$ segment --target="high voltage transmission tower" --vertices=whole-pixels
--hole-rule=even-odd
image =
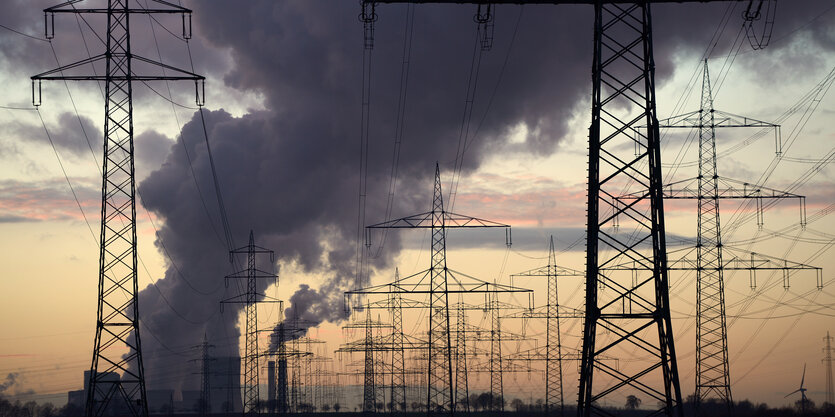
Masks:
[[[380,398],[384,398],[384,391],[379,377],[385,373],[380,369],[384,364],[375,358],[375,354],[393,350],[394,346],[384,341],[381,333],[382,329],[391,329],[392,325],[378,320],[372,320],[372,310],[369,305],[364,308],[367,317],[361,321],[351,322],[343,326],[343,330],[358,329],[363,331],[364,337],[358,341],[341,346],[337,351],[338,353],[347,352],[359,352],[364,355],[363,368],[363,398],[362,409],[363,413],[372,413],[376,411],[376,406]],[[398,348],[403,350],[402,345]]]
[[[546,310],[544,316],[546,320],[546,363],[545,372],[546,392],[545,399],[546,415],[555,416],[558,410],[560,416],[564,415],[564,399],[562,355],[560,337],[560,308],[558,294],[558,287],[559,277],[578,276],[584,276],[584,272],[558,266],[556,260],[553,236],[550,236],[548,264],[543,267],[511,275],[515,277],[529,277],[534,276],[547,278],[547,284],[548,288]]]
[[[260,355],[258,348],[257,303],[262,302],[280,303],[280,301],[259,293],[257,289],[257,279],[272,279],[277,285],[278,275],[258,269],[256,265],[256,254],[269,254],[271,265],[275,260],[274,251],[255,245],[254,234],[250,230],[249,245],[230,251],[230,262],[234,262],[235,255],[246,255],[246,269],[234,273],[225,277],[226,282],[231,279],[240,279],[245,280],[246,292],[221,301],[221,307],[225,304],[245,304],[245,351],[243,356],[244,368],[244,396],[243,411],[245,416],[258,415],[259,411],[259,372],[258,363]]]
[[[694,199],[698,201],[697,236],[695,259],[676,259],[669,264],[670,269],[688,269],[680,266],[685,261],[694,265],[696,273],[696,334],[696,373],[695,402],[696,406],[709,397],[715,396],[729,408],[733,405],[730,382],[729,370],[724,287],[724,270],[743,269],[753,272],[763,269],[781,269],[784,274],[784,286],[788,288],[788,272],[792,270],[817,269],[800,263],[789,266],[788,261],[774,259],[769,262],[770,268],[754,263],[753,259],[762,260],[762,255],[751,254],[751,265],[732,265],[723,261],[723,251],[732,253],[733,249],[723,245],[721,237],[719,199],[755,199],[757,224],[761,227],[763,220],[764,200],[797,199],[800,203],[800,223],[805,226],[805,197],[787,192],[720,177],[717,170],[716,130],[720,128],[753,128],[774,129],[776,150],[780,154],[779,126],[774,124],[724,112],[714,109],[708,64],[705,59],[704,67],[700,110],[659,121],[660,128],[697,128],[699,137],[698,176],[663,186],[664,199]],[[632,194],[618,199],[627,202],[638,197]]]
[[[208,343],[205,333],[201,344],[194,347],[200,350],[200,358],[191,360],[194,362],[199,362],[200,366],[200,372],[196,373],[200,375],[201,390],[200,395],[200,402],[198,406],[198,412],[201,417],[205,417],[211,413],[211,367],[211,363],[217,360],[210,356],[209,350],[215,346]]]
[[[446,257],[446,230],[452,228],[476,227],[507,228],[506,243],[510,244],[509,226],[486,220],[445,211],[441,187],[439,167],[436,163],[434,181],[433,202],[431,211],[373,225],[366,227],[370,229],[381,229],[422,228],[431,229],[431,264],[428,270],[401,279],[393,283],[369,287],[346,292],[346,296],[354,295],[387,294],[394,292],[417,294],[425,294],[429,296],[429,328],[428,335],[429,351],[428,356],[427,405],[430,413],[453,412],[455,405],[454,391],[452,343],[450,330],[449,294],[488,294],[492,292],[523,292],[530,293],[530,290],[490,283],[466,276],[447,268]]]
[[[373,373],[377,375],[390,374],[390,412],[401,414],[405,413],[407,405],[406,398],[406,375],[411,373],[406,370],[405,350],[425,350],[428,345],[425,341],[406,335],[403,331],[402,312],[403,308],[427,308],[428,303],[402,298],[402,292],[396,291],[391,291],[386,298],[374,301],[366,300],[366,304],[353,306],[352,310],[359,311],[365,308],[369,313],[373,309],[387,310],[391,317],[391,325],[380,322],[358,322],[347,325],[345,329],[353,329],[361,327],[366,330],[366,338],[349,342],[341,346],[336,352],[343,353],[361,352],[366,355],[374,355],[370,351],[376,352],[378,356],[386,352],[391,352],[390,371],[380,369],[373,364],[369,368],[367,362],[363,362],[364,387],[373,383],[376,396],[380,397],[381,391],[376,379],[366,378],[366,368],[372,369]],[[368,338],[368,324],[391,329],[391,334],[380,336],[372,341]],[[395,269],[395,283],[400,280],[399,270]],[[364,392],[370,392],[372,388],[364,388]]]
[[[830,406],[835,405],[835,387],[833,387],[833,381],[832,360],[833,362],[831,341],[833,339],[827,330],[827,335],[823,338],[825,345],[823,349],[824,357],[822,360],[825,366],[825,379],[826,401]]]
[[[402,312],[403,304],[402,293],[395,292],[390,295],[390,312],[392,319],[392,337],[393,341],[391,362],[392,366],[391,403],[394,410],[399,416],[404,416],[406,411],[406,385],[404,339],[402,319]],[[395,268],[395,280],[399,280],[399,269]]]
[[[377,18],[376,3],[472,3],[481,6],[488,4],[586,4],[594,6],[594,47],[592,70],[592,114],[589,132],[589,168],[587,220],[586,303],[578,407],[578,415],[609,414],[602,406],[607,398],[639,393],[651,397],[647,404],[658,404],[660,409],[647,412],[683,416],[681,391],[670,314],[658,120],[656,114],[653,44],[650,4],[671,0],[626,1],[612,0],[362,0],[362,14],[367,44]],[[631,361],[617,370],[596,359],[603,354],[635,357],[635,348],[640,349],[648,361]],[[637,194],[638,198],[626,205],[617,204],[617,197],[623,193],[624,185]],[[638,266],[629,273],[608,267],[626,259],[634,260]],[[617,234],[618,217],[629,219],[632,232],[627,235]],[[607,293],[599,292],[603,285],[612,290]],[[723,0],[688,0],[706,2]]]
[[[102,171],[101,223],[96,329],[85,415],[92,417],[114,412],[126,412],[133,416],[148,416],[148,411],[139,327],[136,220],[133,105],[132,101],[133,81],[190,80],[199,85],[205,80],[202,76],[133,54],[131,50],[130,18],[131,14],[178,14],[182,16],[184,38],[190,38],[191,10],[160,0],[153,0],[157,8],[131,8],[128,0],[108,0],[106,8],[79,8],[75,5],[83,0],[71,0],[45,10],[45,35],[50,40],[54,35],[54,14],[60,13],[105,15],[107,20],[106,49],[104,53],[33,76],[33,105],[41,105],[41,80],[95,81],[104,83],[105,114]],[[163,75],[141,74],[151,69],[159,70]],[[198,87],[197,105],[203,104]],[[92,75],[83,73],[89,68],[93,69]]]
[[[720,178],[717,171],[716,138],[716,129],[726,127],[779,127],[769,123],[716,111],[713,106],[713,97],[707,60],[704,62],[701,107],[697,114],[690,114],[695,120],[690,121],[688,116],[669,119],[661,122],[661,127],[697,127],[699,131],[699,159],[696,196],[690,197],[698,200],[696,259],[697,315],[696,330],[697,334],[695,406],[714,394],[730,408],[733,404],[729,372],[724,286],[719,198],[756,198],[758,210],[762,208],[761,190],[744,192],[740,196],[733,192],[733,187],[720,187]],[[802,203],[804,197],[778,192],[765,198],[799,198]],[[674,191],[665,194],[665,198],[677,198]],[[763,219],[760,213],[758,220]]]

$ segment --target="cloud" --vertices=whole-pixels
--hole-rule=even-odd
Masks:
[[[154,130],[147,130],[136,136],[134,140],[135,144],[136,171],[137,177],[141,179],[146,177],[153,171],[159,168],[164,161],[174,143],[170,138]]]
[[[7,373],[5,380],[2,382],[0,382],[0,397],[9,392],[11,388],[17,385],[19,386],[19,373],[15,372]]]
[[[58,117],[57,124],[48,124],[49,137],[45,134],[43,126],[16,121],[5,126],[6,133],[19,137],[25,140],[48,145],[51,137],[52,142],[59,151],[69,151],[73,156],[85,158],[94,153],[97,161],[101,162],[101,143],[103,135],[97,123],[85,116],[81,116],[70,112],[63,112]]]
[[[0,222],[15,222],[61,220],[83,220],[75,200],[64,179],[51,179],[36,181],[0,180]],[[96,213],[100,205],[100,198],[99,184],[94,181],[90,182],[74,177],[73,181],[75,192],[86,213]]]

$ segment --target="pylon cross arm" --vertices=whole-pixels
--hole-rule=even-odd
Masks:
[[[83,2],[85,0],[70,0],[63,3],[44,9],[45,13],[107,13],[111,10],[107,8],[78,8],[74,7],[75,4]],[[166,6],[168,8],[145,8],[133,9],[129,8],[126,10],[128,13],[143,14],[172,13],[170,14],[182,13],[191,14],[192,10],[172,3],[164,0],[149,0],[152,2]],[[125,11],[123,9],[119,11]]]
[[[426,212],[389,221],[366,226],[369,229],[400,228],[430,228],[439,226],[433,219],[434,212]],[[442,215],[443,222],[442,227],[447,228],[474,227],[502,227],[509,228],[509,225],[469,216],[448,212],[443,212]]]

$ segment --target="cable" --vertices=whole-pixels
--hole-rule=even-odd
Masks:
[[[406,22],[404,26],[404,34],[399,93],[395,127],[394,143],[385,213],[384,222],[391,220],[391,215],[393,207],[399,169],[400,151],[404,132],[407,92],[411,55],[414,26],[414,20],[415,8],[413,4],[408,4],[406,10]],[[389,229],[384,227],[382,237],[376,253],[372,258],[378,258],[385,245]]]
[[[83,209],[77,194],[71,182],[52,138],[39,109],[36,108],[37,113],[55,155],[58,163],[68,185],[79,210],[90,232],[93,239],[97,246],[99,245],[99,241],[93,230],[93,229]]]
[[[364,248],[363,241],[366,219],[366,211],[369,139],[371,108],[372,52],[374,46],[367,44],[367,38],[362,53],[362,74],[361,109],[359,155],[359,169],[358,176],[359,180],[358,195],[357,229],[356,242],[356,286],[360,288],[371,283],[365,281],[365,272],[366,252]]]
[[[25,33],[12,28],[4,25],[0,24],[0,28],[2,28],[10,31],[23,36],[34,40],[43,41],[48,41],[45,39],[41,38],[31,35]]]
[[[463,113],[459,132],[452,177],[448,194],[448,211],[454,211],[455,198],[457,194],[457,185],[460,180],[460,174],[463,164],[463,159],[464,145],[469,132],[472,117],[475,98],[480,71],[481,62],[484,51],[480,46],[481,42],[481,25],[478,25],[475,34],[475,38],[468,76]]]
[[[519,13],[516,20],[510,42],[496,82],[489,98],[484,112],[477,126],[473,135],[468,139],[465,138],[465,141],[461,157],[463,162],[463,156],[469,147],[474,143],[480,132],[489,113],[504,76],[505,71],[509,62],[510,57],[517,38],[518,31],[522,19],[524,8],[523,4],[519,9]],[[460,178],[460,170],[459,172],[459,180]],[[458,184],[456,181],[456,189]]]

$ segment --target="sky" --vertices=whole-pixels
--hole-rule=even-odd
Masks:
[[[280,284],[262,283],[258,290],[284,301],[285,314],[322,324],[316,331],[332,351],[345,341],[339,327],[347,317],[342,292],[355,287],[360,178],[367,182],[366,225],[429,210],[435,162],[439,163],[449,210],[513,225],[513,247],[505,248],[503,232],[451,231],[448,252],[449,267],[491,281],[509,282],[509,274],[545,264],[548,237],[554,235],[560,265],[583,269],[588,124],[590,119],[592,10],[585,6],[497,6],[492,50],[478,53],[473,6],[379,5],[369,83],[367,175],[360,168],[363,77],[363,33],[356,1],[183,2],[194,10],[192,39],[182,42],[179,18],[137,16],[131,21],[133,53],[205,75],[205,108],[198,112],[190,82],[134,84],[141,334],[148,386],[194,390],[193,349],[206,336],[220,355],[237,354],[240,344],[240,309],[218,305],[237,291],[222,278],[235,270],[228,260],[216,190],[220,189],[235,247],[244,245],[251,229],[258,245],[276,250],[276,263],[262,266],[280,274]],[[83,370],[89,367],[95,320],[103,110],[100,84],[44,82],[40,108],[32,108],[30,76],[101,52],[104,21],[97,17],[56,16],[54,40],[44,41],[42,10],[52,2],[15,0],[0,3],[0,267],[0,387],[0,395],[65,402],[65,391],[81,388]],[[718,170],[722,176],[806,195],[807,227],[800,228],[797,202],[784,201],[767,210],[760,229],[748,204],[721,202],[725,245],[822,267],[825,284],[833,280],[833,152],[835,99],[828,92],[835,68],[835,8],[826,0],[779,2],[769,44],[755,50],[767,18],[744,31],[741,3],[653,5],[658,116],[664,118],[698,109],[703,59],[709,59],[716,109],[781,124],[782,158],[775,158],[774,131],[728,129],[717,132]],[[785,394],[796,389],[805,362],[810,399],[823,402],[822,339],[834,324],[832,287],[816,290],[814,273],[796,273],[785,290],[780,275],[758,274],[755,290],[747,272],[728,274],[726,291],[733,397],[783,406]],[[369,282],[378,284],[428,267],[428,237],[419,230],[374,236]],[[671,305],[683,392],[693,392],[695,288],[692,274],[671,273]],[[665,183],[696,176],[696,146],[692,131],[662,131],[662,157]],[[694,244],[697,210],[692,201],[665,202],[669,250]],[[561,282],[562,305],[582,307],[582,278]],[[281,312],[275,303],[259,307],[259,328],[272,328]],[[521,375],[506,379],[505,394],[518,395],[537,380]],[[565,345],[579,347],[582,326],[578,319],[565,325]],[[544,283],[521,282],[534,289],[537,306],[545,301]],[[208,138],[216,171],[216,189],[206,145]],[[459,144],[464,131],[468,145],[460,159]],[[414,27],[406,25],[409,9],[414,11]],[[508,320],[507,328],[521,331],[521,324]],[[404,67],[404,44],[411,48]],[[543,329],[532,323],[532,336]],[[573,386],[565,396],[577,398]]]

